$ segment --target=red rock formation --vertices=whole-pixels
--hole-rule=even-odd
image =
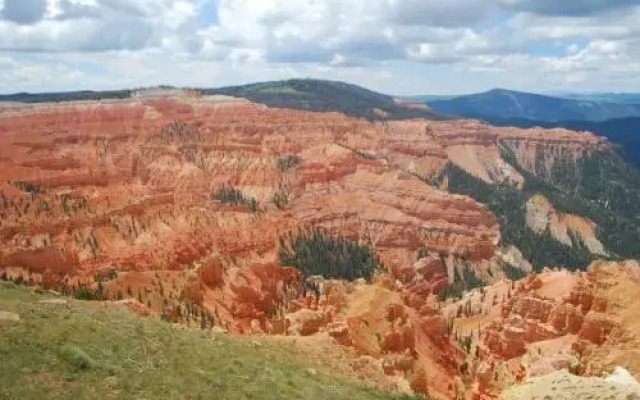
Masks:
[[[449,341],[447,324],[439,315],[432,296],[449,283],[452,257],[466,257],[481,274],[496,255],[500,238],[498,223],[488,209],[470,198],[450,194],[421,180],[435,176],[450,161],[472,169],[476,166],[463,164],[459,149],[478,155],[484,180],[518,179],[500,160],[499,145],[519,150],[516,154],[525,166],[538,146],[550,146],[557,153],[566,147],[577,153],[603,144],[596,137],[563,131],[522,130],[490,127],[475,121],[430,122],[418,120],[374,123],[337,114],[268,108],[237,99],[205,98],[156,94],[128,100],[9,106],[0,109],[0,271],[32,273],[35,278],[57,283],[66,279],[91,281],[99,271],[114,271],[118,278],[107,277],[108,295],[136,298],[163,316],[185,320],[185,306],[235,333],[310,333],[323,329],[338,342],[383,359],[388,371],[405,375],[414,387],[441,397],[453,393],[453,377],[463,354]],[[390,274],[382,288],[398,290],[390,307],[333,321],[335,317],[349,310],[353,286],[329,283],[321,302],[300,301],[301,283],[297,271],[278,265],[279,236],[308,227],[322,227],[329,233],[372,244]],[[508,322],[487,334],[487,345],[504,357],[520,354],[525,344],[569,331],[594,342],[606,341],[609,327],[588,311],[604,312],[608,305],[584,290],[559,307],[523,288],[523,295],[504,306]],[[224,185],[232,185],[258,202],[254,213],[243,205],[231,205],[211,200],[211,192]],[[278,160],[293,154],[300,158],[302,164],[285,169]],[[381,326],[380,339],[363,322],[366,318]],[[285,315],[316,315],[303,323]]]
[[[477,358],[471,368],[478,385],[475,391],[477,398],[495,398],[506,385],[497,382],[491,376],[497,374],[497,361],[504,360],[507,366],[507,375],[514,379],[521,373],[515,366],[527,365],[526,375],[538,375],[565,367],[577,374],[600,375],[618,365],[623,365],[636,374],[640,374],[640,365],[628,352],[637,345],[638,324],[633,316],[637,307],[635,297],[640,291],[640,271],[634,262],[622,263],[594,263],[586,273],[572,273],[548,270],[520,282],[510,298],[500,305],[501,314],[484,328]]]
[[[600,312],[606,310],[606,300],[597,298],[595,286],[586,277],[579,280],[569,295],[560,303],[553,299],[540,296],[537,291],[542,287],[542,283],[538,277],[531,277],[521,284],[516,295],[508,300],[502,307],[503,321],[493,323],[485,332],[485,344],[496,354],[508,359],[519,356],[525,353],[527,344],[552,339],[568,334],[578,334],[579,338],[590,341],[595,344],[603,344],[615,325],[606,315],[593,309],[594,304]]]
[[[578,335],[579,338],[590,342],[597,345],[601,345],[606,341],[609,334],[616,326],[615,322],[613,321],[605,314],[592,311],[585,316],[584,321]]]

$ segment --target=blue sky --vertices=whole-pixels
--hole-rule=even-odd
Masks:
[[[0,0],[0,92],[125,88],[169,84],[179,86],[212,87],[295,77],[343,80],[391,94],[443,94],[477,92],[497,87],[539,92],[558,91],[640,92],[640,0],[210,0]]]
[[[199,26],[203,27],[214,26],[219,24],[218,13],[218,8],[219,6],[216,0],[206,0],[199,3],[196,9],[197,19]]]

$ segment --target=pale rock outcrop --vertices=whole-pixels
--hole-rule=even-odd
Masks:
[[[499,256],[502,261],[519,269],[526,273],[532,272],[533,268],[530,262],[526,259],[518,248],[514,246],[509,246],[504,248],[499,251]]]
[[[565,245],[571,247],[574,245],[574,240],[580,240],[592,254],[602,255],[606,255],[607,253],[603,245],[598,239],[596,233],[596,223],[576,215],[561,213],[555,210],[552,204],[543,195],[534,195],[526,204],[526,214],[525,216],[527,225],[531,230],[540,235],[549,232],[553,238]]]
[[[623,384],[596,377],[590,378],[576,376],[564,371],[558,371],[551,374],[531,379],[524,383],[509,388],[500,398],[503,400],[521,400],[537,398],[543,399],[545,398],[561,400],[576,400],[599,399],[624,400],[640,399],[640,385],[634,384]]]

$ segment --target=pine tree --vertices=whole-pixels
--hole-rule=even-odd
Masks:
[[[315,230],[310,232],[305,232],[295,235],[291,234],[280,238],[279,258],[282,264],[296,267],[306,276],[320,275],[329,278],[351,280],[362,278],[370,281],[375,272],[382,264],[369,246],[359,244],[341,237],[335,238],[330,237],[320,230]]]

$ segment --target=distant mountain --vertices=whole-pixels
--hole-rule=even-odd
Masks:
[[[415,95],[411,96],[399,96],[397,97],[411,101],[418,101],[428,103],[433,101],[448,100],[454,99],[461,96],[459,95]]]
[[[435,100],[428,103],[432,109],[443,113],[484,119],[491,118],[498,118],[505,119],[516,118],[547,122],[572,120],[597,121],[602,121],[615,118],[640,117],[640,105],[581,100],[572,100],[536,94],[499,89],[495,89],[487,92],[462,96],[447,100]]]
[[[130,90],[114,90],[112,91],[83,91],[61,92],[39,93],[20,93],[5,95],[0,95],[0,102],[42,103],[47,102],[79,101],[86,100],[119,99],[129,98],[133,92]]]
[[[640,104],[640,93],[571,93],[559,92],[557,93],[550,93],[549,95],[565,99],[602,102],[625,104]]]
[[[315,111],[332,111],[341,112],[352,116],[370,119],[390,119],[423,118],[439,120],[452,118],[431,110],[407,106],[397,102],[393,97],[368,90],[358,86],[342,82],[304,79],[292,79],[292,80],[268,82],[214,89],[204,90],[203,94],[220,94],[247,98],[252,101],[265,104],[270,107],[299,109]]]

